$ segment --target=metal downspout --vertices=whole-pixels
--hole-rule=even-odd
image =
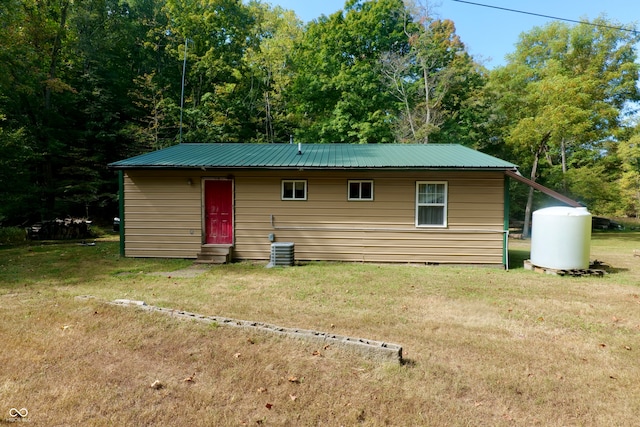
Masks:
[[[509,178],[505,173],[504,180],[504,223],[503,246],[503,265],[505,266],[505,270],[509,271],[509,253],[508,249],[509,231],[509,214],[510,208],[509,201],[510,197],[509,186]]]

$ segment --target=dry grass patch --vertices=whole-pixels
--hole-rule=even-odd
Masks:
[[[631,425],[640,410],[640,366],[637,362],[640,339],[640,270],[632,252],[640,234],[594,234],[592,254],[615,267],[614,273],[600,278],[556,277],[529,272],[514,263],[510,272],[489,269],[321,263],[286,269],[265,269],[261,264],[241,263],[213,268],[196,277],[145,274],[175,270],[190,264],[180,261],[118,259],[116,243],[99,244],[93,252],[70,245],[5,250],[0,262],[0,339],[7,344],[0,353],[0,423],[12,407],[29,409],[29,419],[42,425],[361,425],[508,426]],[[378,364],[344,350],[278,337],[207,325],[74,298],[88,293],[102,300],[128,298],[199,313],[323,331],[403,344],[407,361],[404,366]],[[525,259],[528,245],[517,241],[510,244],[516,259]],[[149,387],[157,379],[163,384],[159,390]]]
[[[11,330],[2,327],[0,334],[16,344],[5,348],[0,357],[5,373],[0,378],[0,405],[7,407],[27,407],[30,420],[40,425],[231,425],[297,425],[345,423],[354,424],[359,421],[391,419],[393,411],[409,409],[406,403],[385,392],[402,393],[397,385],[387,388],[389,377],[395,375],[399,367],[378,366],[346,352],[266,335],[245,333],[230,329],[183,321],[91,301],[83,302],[64,298],[40,303],[37,313],[23,305],[12,312]],[[370,406],[367,397],[372,393],[380,400],[379,407]],[[160,385],[152,388],[157,379]]]

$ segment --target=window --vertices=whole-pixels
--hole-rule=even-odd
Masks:
[[[348,180],[348,200],[355,201],[369,201],[373,200],[373,181],[371,180],[358,181],[354,180]]]
[[[282,180],[282,200],[307,200],[307,180]]]
[[[447,182],[417,182],[416,187],[416,226],[429,227],[446,227],[447,223]]]

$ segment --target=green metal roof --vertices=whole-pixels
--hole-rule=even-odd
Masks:
[[[112,163],[108,166],[115,169],[183,169],[187,168],[224,169],[242,168],[247,169],[438,169],[495,169],[500,170],[515,169],[516,165],[458,144],[301,144],[301,155],[298,151],[298,144],[254,144],[232,143],[184,143],[175,146]]]

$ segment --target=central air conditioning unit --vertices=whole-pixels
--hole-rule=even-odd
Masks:
[[[270,261],[267,267],[284,266],[294,266],[294,243],[290,242],[275,242],[271,244],[271,248]]]

